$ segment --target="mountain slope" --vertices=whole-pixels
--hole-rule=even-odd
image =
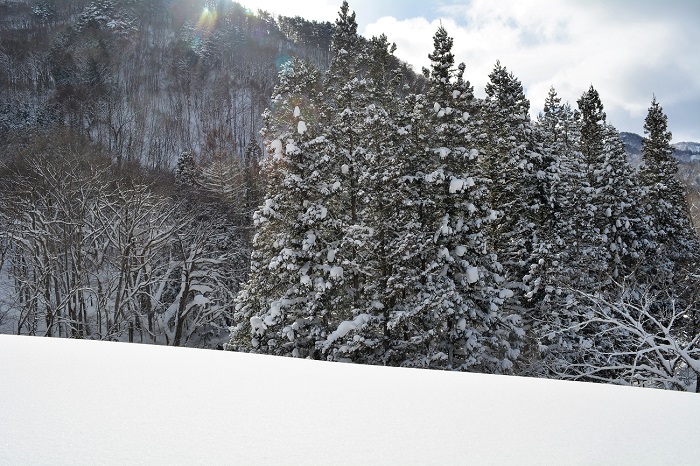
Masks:
[[[675,150],[673,155],[681,162],[686,163],[700,161],[700,143],[694,142],[680,142],[672,144]],[[642,154],[642,143],[643,137],[634,133],[624,132],[620,132],[620,136],[625,146],[626,151],[632,162],[636,164],[640,161]]]
[[[675,150],[674,155],[680,160],[684,162],[700,162],[700,143],[694,142],[681,142],[673,144]]]
[[[696,427],[700,414],[700,398],[693,394],[525,378],[375,367],[222,352],[112,343],[1,335],[0,340],[0,414],[0,464],[502,464],[694,464],[700,453],[700,436]]]
[[[136,161],[149,168],[172,168],[181,152],[194,150],[203,160],[218,151],[228,151],[240,156],[261,125],[260,115],[266,108],[280,68],[291,56],[300,55],[324,68],[330,59],[331,24],[306,21],[300,18],[273,18],[268,14],[255,14],[236,2],[219,2],[216,8],[201,0],[151,0],[139,2],[124,0],[78,1],[72,2],[0,2],[0,133],[64,126],[85,134],[111,151],[117,160]],[[305,33],[314,34],[314,41],[307,40]]]

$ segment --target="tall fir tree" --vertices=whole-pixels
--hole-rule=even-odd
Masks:
[[[370,59],[366,65],[364,106],[355,108],[358,117],[356,137],[361,149],[357,151],[361,158],[362,171],[357,178],[358,198],[356,231],[365,231],[360,241],[355,237],[355,253],[361,265],[362,274],[360,298],[354,307],[351,320],[343,321],[325,344],[331,357],[365,363],[399,365],[403,351],[397,351],[396,332],[389,328],[391,314],[401,305],[408,277],[402,273],[398,262],[404,253],[401,246],[409,226],[403,223],[403,158],[406,154],[400,150],[403,129],[397,126],[400,110],[398,95],[402,86],[401,73],[389,70],[395,48],[384,35],[369,40],[367,54]],[[357,229],[362,224],[362,230]]]
[[[591,258],[590,265],[597,271],[595,279],[598,288],[609,286],[612,281],[621,279],[634,271],[638,265],[641,255],[643,238],[638,233],[637,229],[641,228],[641,212],[638,204],[639,200],[638,186],[635,180],[617,131],[606,122],[606,116],[598,92],[591,86],[578,101],[582,119],[580,148],[585,165],[584,190],[583,194],[589,196],[589,223],[583,224],[580,229],[582,235],[589,235],[587,247],[584,253]]]
[[[487,247],[485,231],[487,223],[493,219],[493,212],[488,204],[486,180],[481,178],[476,167],[479,154],[475,137],[476,119],[471,118],[478,108],[471,85],[464,78],[465,65],[455,66],[451,39],[441,26],[434,36],[434,52],[430,54],[431,66],[425,99],[424,116],[420,124],[426,125],[424,151],[417,167],[421,174],[422,195],[417,204],[417,218],[422,229],[419,261],[421,269],[421,278],[413,303],[394,315],[405,327],[406,364],[426,367],[499,372],[508,371],[519,354],[520,317],[515,314],[505,316],[501,307],[504,300],[512,296],[512,291],[504,287],[495,254]]]
[[[643,207],[640,203],[640,189],[638,181],[629,163],[624,146],[616,129],[611,125],[606,125],[604,136],[605,159],[598,178],[601,179],[599,196],[599,217],[601,236],[607,249],[608,273],[615,281],[636,281],[636,274],[644,258],[646,230]]]
[[[488,229],[488,241],[491,248],[497,253],[505,288],[512,290],[514,296],[504,304],[504,313],[511,315],[518,315],[525,318],[525,324],[531,318],[525,298],[527,293],[532,287],[530,269],[538,242],[538,227],[541,222],[540,217],[545,208],[547,186],[545,172],[547,168],[528,113],[530,104],[526,98],[520,81],[497,61],[486,86],[486,95],[479,118],[483,123],[479,135],[481,171],[490,182],[488,199],[497,217]]]
[[[357,34],[357,25],[355,13],[350,11],[348,3],[344,1],[340,9],[332,42],[333,58],[323,86],[324,100],[322,108],[325,136],[328,143],[327,154],[334,176],[338,176],[341,186],[335,201],[340,234],[337,246],[337,262],[343,271],[342,280],[343,284],[336,289],[332,306],[342,311],[341,322],[361,313],[366,303],[366,298],[363,294],[363,275],[361,254],[367,243],[372,241],[371,232],[364,226],[359,179],[365,169],[364,164],[365,150],[362,136],[364,120],[363,113],[368,104],[367,81],[359,78],[360,69],[366,60],[366,53]]]
[[[581,186],[578,191],[577,208],[581,215],[576,217],[577,254],[579,254],[579,269],[585,272],[586,281],[581,281],[578,285],[580,290],[590,291],[595,288],[600,288],[604,283],[609,282],[607,254],[600,228],[604,223],[605,207],[599,203],[598,195],[603,182],[601,175],[605,165],[605,147],[606,115],[598,93],[591,85],[577,102],[581,119],[579,149],[581,156]]]
[[[544,104],[544,111],[539,115],[535,132],[542,155],[543,169],[537,177],[544,200],[540,213],[529,272],[525,280],[528,285],[527,297],[529,310],[525,320],[527,334],[524,360],[526,373],[537,375],[547,374],[543,362],[552,353],[557,351],[562,338],[551,333],[552,323],[559,327],[562,321],[569,321],[565,309],[571,298],[573,282],[578,276],[576,258],[578,217],[584,215],[575,199],[581,198],[581,157],[577,149],[579,134],[579,122],[577,116],[568,103],[563,105],[554,88],[551,88]]]
[[[427,105],[424,94],[410,94],[400,102],[394,119],[393,150],[385,164],[392,173],[391,178],[394,188],[393,194],[391,188],[383,190],[383,196],[376,199],[380,202],[384,196],[391,196],[391,209],[385,223],[390,234],[385,248],[388,264],[386,281],[388,305],[385,309],[386,319],[386,335],[390,341],[385,357],[388,364],[407,366],[427,366],[422,344],[414,337],[425,330],[418,317],[419,294],[425,282],[426,251],[431,240],[424,214],[428,207],[428,194],[425,181],[426,167],[423,155],[429,135],[429,127],[424,123]]]
[[[490,232],[490,240],[504,268],[504,275],[512,287],[526,292],[525,279],[529,266],[536,236],[535,219],[544,202],[539,193],[537,174],[542,164],[541,154],[537,153],[528,112],[530,104],[526,98],[520,81],[497,61],[486,86],[486,97],[482,114],[487,138],[483,143],[483,164],[486,175],[491,179],[490,198],[492,206],[499,214]]]
[[[268,153],[262,167],[266,174],[266,200],[254,215],[255,233],[249,280],[236,298],[236,326],[232,328],[230,348],[273,354],[303,357],[321,357],[315,343],[324,338],[333,318],[328,296],[336,286],[341,274],[333,259],[334,251],[332,242],[337,234],[328,206],[340,184],[326,177],[325,139],[319,135],[320,127],[314,120],[318,114],[316,99],[320,86],[318,72],[302,61],[294,58],[282,72],[273,97],[273,110],[265,113],[266,126],[263,131]]]
[[[650,261],[653,265],[652,271],[656,277],[668,283],[673,280],[675,274],[684,264],[693,263],[697,258],[698,241],[691,226],[684,190],[677,177],[678,163],[673,157],[673,149],[671,145],[672,134],[667,128],[667,116],[663,113],[663,109],[654,97],[645,120],[644,128],[645,136],[643,140],[643,157],[644,163],[639,172],[639,178],[642,185],[642,200],[648,216],[650,241],[654,247],[654,252],[650,253]]]

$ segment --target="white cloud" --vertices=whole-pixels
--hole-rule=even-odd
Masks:
[[[522,81],[532,105],[533,116],[539,112],[549,87],[553,85],[561,97],[573,104],[592,83],[600,93],[610,121],[620,129],[640,132],[653,92],[657,96],[669,115],[672,131],[674,127],[673,111],[681,115],[684,103],[695,100],[700,93],[700,65],[695,44],[700,43],[700,32],[682,27],[684,10],[665,10],[658,4],[645,4],[642,12],[629,3],[630,11],[602,2],[546,2],[514,0],[474,0],[467,4],[442,6],[438,12],[444,15],[442,23],[454,39],[454,51],[457,62],[464,61],[467,66],[467,78],[471,80],[477,95],[483,95],[483,88],[497,59]],[[398,45],[397,56],[414,65],[416,71],[430,64],[427,56],[432,49],[432,36],[441,22],[417,18],[401,21],[391,17],[383,17],[368,25],[363,32],[367,36],[384,33]],[[681,138],[700,140],[700,131],[691,129],[696,122],[679,121],[674,133]]]
[[[333,21],[337,16],[342,1],[332,0],[317,0],[309,1],[291,2],[284,0],[237,0],[247,7],[256,10],[260,9],[265,10],[276,15],[288,16],[292,17],[299,16],[309,20],[324,21]]]

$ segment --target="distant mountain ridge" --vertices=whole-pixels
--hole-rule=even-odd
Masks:
[[[679,142],[672,145],[674,149],[673,155],[680,163],[678,178],[689,190],[696,191],[700,191],[700,143],[696,142]],[[638,169],[643,163],[642,143],[643,137],[637,134],[628,132],[620,132],[620,137],[624,144],[628,159],[633,168]]]
[[[700,162],[700,143],[694,142],[680,142],[678,143],[672,144],[676,151],[674,155],[681,160],[685,161],[684,158],[688,158],[687,162]]]
[[[672,144],[674,151],[673,156],[683,163],[691,163],[695,162],[700,163],[700,143],[696,142],[679,142]],[[632,163],[636,166],[641,163],[642,151],[642,143],[643,137],[634,133],[624,132],[620,132],[620,136],[625,146],[626,151]]]

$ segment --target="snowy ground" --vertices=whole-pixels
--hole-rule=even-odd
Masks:
[[[303,465],[326,464],[617,464],[698,464],[700,456],[700,395],[643,389],[508,377],[362,366],[169,347],[0,335],[0,464],[296,464]]]

